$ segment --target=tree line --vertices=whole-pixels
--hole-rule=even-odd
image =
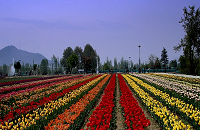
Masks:
[[[140,69],[173,69],[178,70],[179,65],[176,59],[172,60],[169,63],[167,51],[163,46],[163,50],[161,52],[161,58],[158,57],[153,54],[150,54],[150,55],[147,62],[143,63],[141,63]],[[137,70],[137,72],[139,68],[139,64],[137,63],[134,64],[132,60],[129,59],[132,57],[128,57],[126,60],[123,56],[120,60],[121,61],[117,61],[117,57],[116,59],[115,57],[113,63],[112,60],[109,60],[108,56],[106,60],[104,63],[105,64],[100,64],[99,69],[100,67],[100,71],[111,70],[119,70],[124,72],[129,71]]]
[[[74,50],[70,47],[68,47],[64,50],[63,55],[60,62],[64,69],[67,73],[71,73],[73,70],[74,68],[74,71],[83,70],[83,68],[86,73],[89,72],[95,72],[97,67],[97,60],[100,61],[100,57],[90,44],[86,44],[83,51],[81,47],[76,46]]]

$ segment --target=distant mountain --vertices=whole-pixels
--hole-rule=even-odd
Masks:
[[[42,55],[38,53],[33,53],[18,49],[14,46],[10,45],[12,46],[7,46],[4,48],[0,50],[0,66],[4,65],[2,64],[11,65],[13,62],[13,57],[15,61],[19,61],[20,59],[21,63],[21,64],[26,63],[33,64],[33,60],[34,60],[34,64],[40,64],[43,58],[44,59],[48,59]]]

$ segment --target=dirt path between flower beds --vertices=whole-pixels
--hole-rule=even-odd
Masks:
[[[124,119],[122,113],[122,108],[120,102],[120,89],[118,76],[117,74],[116,81],[116,98],[115,96],[116,100],[116,120],[117,130],[124,130],[125,129],[124,124]]]

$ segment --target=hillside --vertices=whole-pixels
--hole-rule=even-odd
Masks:
[[[10,45],[12,46],[7,46],[0,50],[0,66],[2,66],[4,64],[8,65],[12,64],[13,60],[13,57],[15,61],[17,61],[21,60],[21,64],[26,63],[33,64],[33,60],[34,60],[34,64],[40,64],[42,60],[42,59],[46,59],[46,57],[45,57],[41,54],[37,53],[33,53],[18,49],[14,46]]]

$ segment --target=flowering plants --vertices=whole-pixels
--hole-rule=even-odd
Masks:
[[[190,129],[191,126],[184,123],[183,122],[176,114],[176,113],[171,112],[171,111],[158,100],[155,99],[149,94],[142,89],[141,89],[139,85],[135,84],[139,81],[136,81],[136,79],[131,79],[129,75],[123,75],[123,76],[131,87],[132,91],[133,90],[143,103],[144,107],[145,105],[146,107],[154,119],[158,121],[159,125],[164,129],[170,130],[171,129]]]
[[[62,114],[58,115],[56,119],[51,120],[45,128],[46,129],[56,129],[54,128],[63,129],[78,129],[80,126],[81,128],[81,122],[83,122],[85,117],[87,114],[91,109],[94,103],[97,99],[98,96],[99,98],[99,93],[101,93],[101,91],[104,85],[108,80],[110,76],[111,75],[108,75],[93,88],[77,102],[71,106],[70,105],[69,109],[65,109],[65,110]]]
[[[62,77],[60,76],[52,76],[48,77],[44,77],[38,78],[33,77],[35,78],[24,79],[20,79],[22,80],[14,79],[18,81],[10,81],[4,82],[0,82],[0,87],[3,86],[17,84],[26,82],[30,82],[40,80],[44,80],[53,78]]]
[[[8,114],[4,115],[3,119],[0,119],[0,122],[9,121],[7,120],[12,120],[16,117],[21,115],[22,114],[26,114],[30,111],[32,111],[37,108],[40,107],[44,106],[43,105],[48,103],[52,101],[58,99],[56,98],[63,97],[66,93],[70,93],[69,92],[74,90],[91,81],[99,77],[100,76],[96,76],[96,77],[91,78],[85,81],[71,87],[65,89],[60,92],[55,92],[51,94],[47,97],[44,97],[38,101],[37,102],[33,101],[29,103],[29,105],[21,107],[20,105],[20,108],[13,110],[12,108],[11,110]]]
[[[150,121],[147,119],[146,118],[143,111],[138,104],[138,103],[134,97],[133,96],[129,88],[126,84],[126,83],[121,75],[121,74],[118,75],[120,87],[122,95],[121,94],[120,101],[122,108],[123,106],[125,121],[123,122],[125,122],[128,129],[143,129],[148,126],[150,125]]]
[[[171,96],[165,92],[162,91],[153,86],[150,85],[144,82],[143,81],[131,76],[141,87],[143,89],[147,92],[154,96],[157,99],[167,106],[170,110],[179,114],[187,120],[194,128],[198,129],[200,125],[200,114],[199,110],[192,105],[193,104],[188,104],[183,101],[182,100],[171,95]]]
[[[100,103],[93,112],[89,119],[89,123],[86,124],[87,128],[85,129],[89,129],[90,128],[92,130],[96,128],[96,129],[100,129],[104,130],[104,129],[106,130],[110,128],[110,123],[112,118],[112,114],[114,105],[113,99],[114,101],[114,95],[116,80],[116,74],[113,74],[109,83],[105,89],[104,92],[104,94]]]

